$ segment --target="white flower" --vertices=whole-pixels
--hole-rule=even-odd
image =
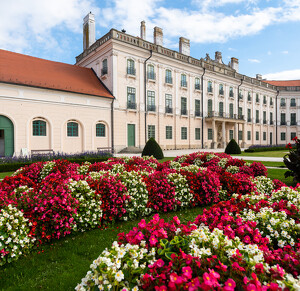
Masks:
[[[124,275],[122,271],[121,270],[117,272],[115,276],[115,279],[119,282],[123,280],[124,279]]]

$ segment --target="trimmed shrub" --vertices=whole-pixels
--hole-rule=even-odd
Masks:
[[[225,153],[228,154],[241,154],[241,150],[239,146],[235,140],[233,138],[228,144],[225,150]]]
[[[154,138],[150,138],[147,142],[144,148],[142,153],[142,157],[145,156],[153,156],[157,159],[163,159],[164,157],[162,150],[158,143],[156,142]]]

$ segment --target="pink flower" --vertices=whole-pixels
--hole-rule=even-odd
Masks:
[[[139,223],[138,225],[140,229],[145,229],[146,228],[146,224],[145,219],[142,219]]]
[[[183,276],[187,278],[187,279],[191,279],[192,277],[192,271],[191,267],[187,266],[189,267],[184,267],[182,268]]]
[[[155,263],[156,266],[160,268],[164,266],[164,261],[162,259],[158,259]]]
[[[155,236],[151,236],[149,242],[150,240],[150,246],[155,246],[158,241]]]
[[[232,265],[233,268],[238,270],[241,271],[245,271],[245,269],[243,267],[239,266],[240,265],[236,262],[235,261]]]
[[[236,284],[234,280],[230,278],[225,282],[225,285],[223,289],[223,290],[227,291],[231,291],[235,289]]]
[[[175,284],[179,284],[178,285],[182,283],[183,281],[182,277],[177,275],[176,273],[171,273],[170,276],[170,281]]]
[[[249,291],[257,291],[257,289],[255,285],[254,284],[250,284],[248,285],[246,290]]]

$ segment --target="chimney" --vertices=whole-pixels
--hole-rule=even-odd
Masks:
[[[262,80],[262,75],[260,74],[256,74],[256,79],[258,80]]]
[[[158,45],[163,46],[163,34],[162,29],[158,27],[154,27],[154,44]]]
[[[141,39],[146,40],[146,30],[145,21],[143,21],[141,22],[140,31],[140,35]]]
[[[180,37],[179,40],[179,52],[182,54],[190,56],[190,40],[183,37]]]
[[[232,69],[236,70],[237,73],[239,70],[239,60],[237,58],[233,57],[232,56],[230,64]]]
[[[223,63],[222,58],[222,53],[218,51],[216,51],[215,54],[215,61],[221,64]]]
[[[91,12],[85,16],[83,20],[83,50],[84,50],[90,47],[95,41],[95,21],[94,14],[92,14]]]

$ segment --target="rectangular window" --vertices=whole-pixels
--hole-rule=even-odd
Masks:
[[[195,116],[199,117],[200,115],[200,100],[196,99],[195,100]]]
[[[173,113],[172,102],[172,95],[168,94],[165,94],[165,107],[166,105],[165,112],[168,113]]]
[[[166,126],[166,139],[172,139],[172,126]]]
[[[259,123],[259,110],[256,110],[256,123]]]
[[[270,106],[273,106],[273,100],[271,96],[270,99]]]
[[[130,109],[136,109],[136,89],[132,87],[127,87],[127,108]]]
[[[238,134],[238,140],[241,141],[243,139],[242,134],[243,136],[243,131],[239,131]]]
[[[187,87],[186,75],[182,74],[181,75],[181,87]]]
[[[259,133],[260,132],[256,131],[256,141],[259,141]]]
[[[171,70],[166,70],[165,81],[165,83],[172,84],[172,74]]]
[[[187,127],[181,127],[181,139],[183,140],[187,140]]]
[[[291,125],[296,125],[296,113],[291,113]]]
[[[281,132],[281,139],[282,141],[286,140],[286,133],[285,132]]]
[[[233,89],[231,86],[229,89],[229,97],[234,97]]]
[[[266,132],[263,132],[263,140],[266,141]]]
[[[155,125],[148,125],[148,139],[153,138],[155,139]]]
[[[200,132],[201,134],[200,128],[195,128],[195,140],[200,140]]]
[[[187,115],[187,98],[185,97],[181,97],[181,115]]]
[[[233,105],[231,102],[229,105],[229,112],[230,118],[233,118],[234,117],[233,110]]]
[[[260,99],[259,101],[259,95],[260,94],[256,93],[256,103],[259,103]]]
[[[285,113],[281,113],[281,117],[280,122],[281,125],[286,125],[286,122]]]
[[[208,99],[208,104],[207,102],[208,108],[208,115],[211,116],[212,116],[212,100],[210,99]]]
[[[211,128],[208,128],[208,140],[212,140],[213,138],[213,132]]]
[[[270,112],[270,125],[273,125],[273,114],[274,113]]]
[[[266,105],[267,104],[267,100],[265,94],[263,97],[263,104]]]
[[[267,123],[266,118],[266,111],[263,111],[263,124],[266,124]]]
[[[247,111],[247,122],[251,122],[251,109],[248,108]]]
[[[232,140],[233,139],[234,131],[233,130],[229,130],[229,139]]]
[[[46,136],[46,122],[41,120],[37,120],[33,121],[33,136]]]
[[[247,131],[247,140],[250,141],[251,139],[251,131]]]
[[[243,114],[242,107],[239,107],[238,110],[238,119],[242,120],[243,118],[244,120]]]
[[[96,136],[99,137],[105,137],[105,125],[101,123],[97,123],[99,124],[96,124]]]
[[[199,78],[195,78],[195,90],[200,90],[200,79]]]
[[[155,92],[153,91],[147,91],[147,110],[150,111],[154,111],[154,112],[156,111],[155,100]]]
[[[296,137],[296,132],[291,132],[291,140]]]
[[[212,82],[210,81],[208,81],[208,85],[207,90],[209,93],[212,93],[213,89],[212,88]]]
[[[250,103],[251,99],[251,94],[252,93],[248,92],[248,100]]]
[[[223,102],[219,102],[219,115],[220,117],[224,117],[224,103]]]

